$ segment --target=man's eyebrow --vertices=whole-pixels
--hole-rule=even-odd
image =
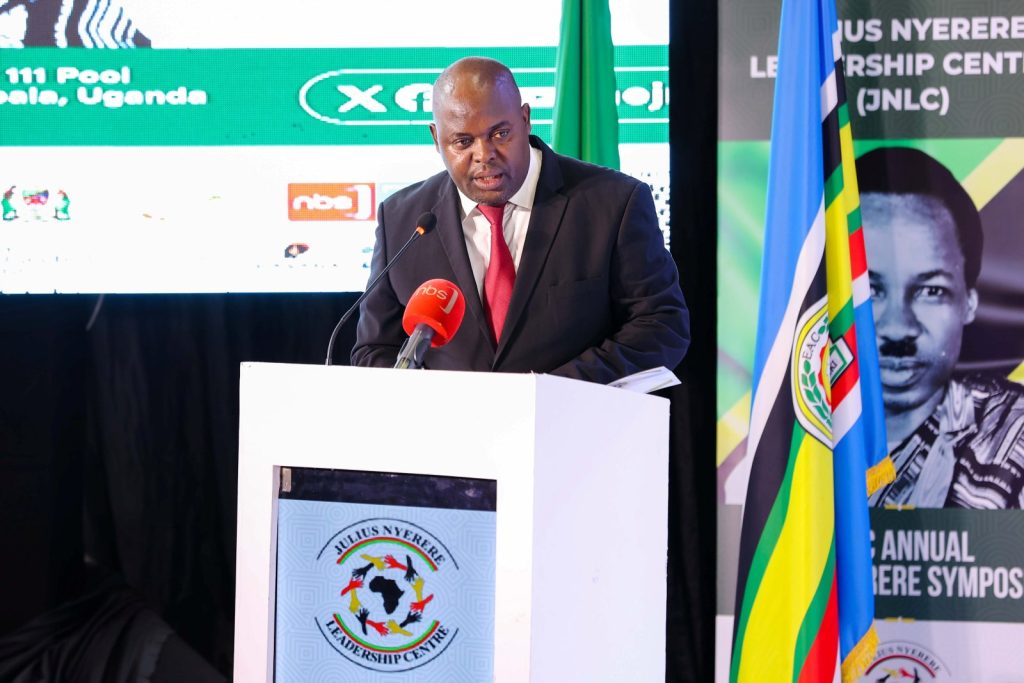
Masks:
[[[492,126],[488,130],[488,135],[499,129],[512,125],[510,121],[504,120]],[[463,131],[453,131],[447,136],[451,139],[462,137],[474,137],[471,133]]]
[[[955,276],[952,272],[945,269],[933,269],[933,270],[920,273],[913,278],[918,281],[923,281],[938,277],[944,277],[950,279],[955,279]]]
[[[487,135],[489,136],[498,130],[508,127],[512,125],[510,121],[506,120],[502,120],[488,128]]]

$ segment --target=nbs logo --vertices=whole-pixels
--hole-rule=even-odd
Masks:
[[[451,313],[460,297],[461,291],[456,287],[450,283],[451,287],[451,291],[446,290],[442,287],[435,286],[436,280],[431,280],[420,287],[417,291],[419,295],[423,296],[436,298],[441,305],[441,311],[446,315]]]
[[[288,218],[293,221],[367,221],[376,219],[375,186],[371,183],[294,183],[288,185]]]
[[[317,561],[337,577],[338,595],[337,609],[314,616],[321,633],[338,653],[354,664],[373,671],[398,672],[420,667],[442,655],[459,633],[458,624],[452,622],[450,605],[453,601],[460,567],[444,543],[421,526],[399,519],[377,518],[360,521],[347,527],[331,538],[318,555]]]

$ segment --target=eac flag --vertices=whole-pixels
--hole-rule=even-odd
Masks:
[[[835,0],[783,0],[772,130],[767,212],[748,452],[753,459],[743,517],[730,682],[782,682],[855,681],[875,657],[876,644],[867,497],[895,475],[887,454],[877,356]]]

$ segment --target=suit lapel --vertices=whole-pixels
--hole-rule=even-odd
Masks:
[[[456,283],[462,291],[465,298],[467,311],[477,327],[480,334],[493,352],[494,344],[484,314],[481,300],[467,252],[459,204],[459,196],[453,182],[449,178],[439,199],[433,210],[438,219],[438,232],[444,250],[456,279]]]
[[[567,202],[566,196],[558,192],[563,185],[563,179],[556,155],[539,139],[531,136],[531,143],[542,151],[542,166],[527,233],[513,291],[502,334],[497,347],[495,358],[495,367],[500,360],[511,336],[519,322],[535,289],[549,252],[561,224]]]

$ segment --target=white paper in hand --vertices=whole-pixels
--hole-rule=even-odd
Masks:
[[[653,369],[645,370],[611,382],[608,386],[619,388],[641,393],[648,393],[680,384],[679,379],[669,370],[662,365]]]

